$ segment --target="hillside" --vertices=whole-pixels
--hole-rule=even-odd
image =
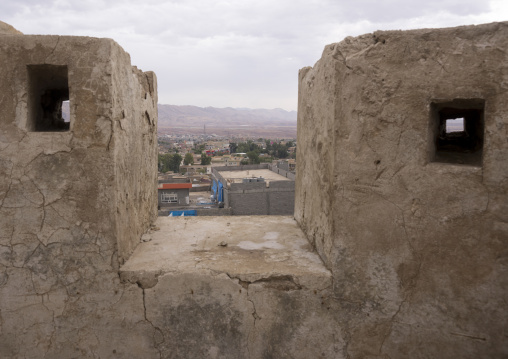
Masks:
[[[286,111],[282,109],[250,109],[220,108],[208,107],[204,108],[193,106],[181,106],[158,104],[158,134],[191,134],[198,135],[203,134],[206,126],[206,133],[210,134],[253,137],[276,138],[296,138],[296,125],[297,115],[296,111]],[[62,114],[65,119],[69,119],[69,102],[65,101],[62,106]]]
[[[159,104],[158,107],[159,112],[158,133],[185,134],[203,134],[205,125],[207,134],[228,135],[240,135],[256,137],[270,137],[291,138],[296,137],[296,111],[286,111],[282,109],[246,109],[224,108],[185,106],[167,105]]]

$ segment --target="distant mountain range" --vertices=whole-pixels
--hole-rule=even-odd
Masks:
[[[223,108],[167,105],[158,104],[158,133],[163,134],[203,134],[206,130],[206,134],[229,135],[257,137],[280,138],[296,138],[296,127],[297,115],[296,111],[286,111],[282,109],[270,109]]]
[[[197,135],[205,133],[209,135],[213,134],[222,135],[271,138],[296,138],[297,116],[297,111],[286,111],[282,109],[262,109],[198,107],[194,106],[182,106],[158,104],[158,134],[192,134]],[[69,102],[65,101],[62,106],[62,112],[65,119],[69,119]]]

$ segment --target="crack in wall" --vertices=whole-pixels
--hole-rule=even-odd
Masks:
[[[392,316],[389,320],[390,325],[388,329],[386,331],[385,335],[384,335],[377,354],[381,355],[383,350],[383,347],[386,341],[389,337],[392,331],[394,322],[396,317],[398,316],[402,308],[402,307],[406,302],[405,298],[400,304],[397,310]],[[385,355],[389,356],[386,354],[385,354]]]
[[[54,53],[58,45],[60,40],[60,36],[57,36],[57,41],[55,45],[50,54],[48,54],[44,60],[44,64],[48,64],[47,63],[48,58],[52,56]]]
[[[476,340],[485,341],[488,339],[484,337],[474,336],[466,334],[458,333],[454,332],[450,332],[451,335],[463,337],[470,339]]]
[[[254,320],[253,323],[253,330],[255,334],[257,320],[261,320],[262,319],[257,313],[254,301],[250,298],[249,294],[248,285],[246,289],[247,295],[247,301],[249,301],[252,305],[252,312],[251,314]],[[247,334],[247,347],[248,357],[251,358],[250,346],[249,344],[252,333],[250,329]]]
[[[236,279],[242,287],[248,290],[249,285],[262,283],[265,288],[268,288],[285,291],[298,290],[302,290],[303,286],[299,284],[296,278],[290,275],[271,275],[267,277],[258,279],[253,281],[244,280],[237,276],[231,275],[228,273],[224,273],[231,279]]]
[[[165,341],[164,333],[161,329],[156,326],[149,320],[147,315],[146,298],[145,289],[141,287],[140,287],[142,291],[142,300],[144,313],[144,317],[145,321],[149,323],[152,327],[154,331],[153,335],[154,347],[156,348],[159,353],[159,358],[162,359],[162,350],[160,347]],[[162,341],[158,342],[156,337],[158,333],[162,337]]]

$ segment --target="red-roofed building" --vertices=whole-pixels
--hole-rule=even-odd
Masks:
[[[158,202],[159,208],[164,207],[168,207],[185,206],[189,205],[189,195],[192,184],[189,179],[178,179],[164,180],[159,182],[158,187]]]

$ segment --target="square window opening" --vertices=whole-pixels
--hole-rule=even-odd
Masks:
[[[462,117],[463,118],[447,119],[446,122],[446,126],[445,130],[447,135],[453,133],[457,133],[464,132],[464,118]]]
[[[62,117],[64,122],[70,124],[70,101],[68,100],[64,101],[62,101],[62,107],[61,105],[62,111]]]
[[[162,193],[161,198],[161,203],[178,203],[178,197],[176,193]]]
[[[69,96],[68,75],[68,71],[67,66],[53,65],[43,65],[27,65],[29,86],[28,87],[28,117],[27,126],[29,131],[42,132],[54,132],[69,131],[71,122]]]
[[[435,162],[481,166],[482,162],[484,133],[484,100],[480,99],[456,99],[451,101],[436,101],[431,104],[429,151],[430,162]]]

